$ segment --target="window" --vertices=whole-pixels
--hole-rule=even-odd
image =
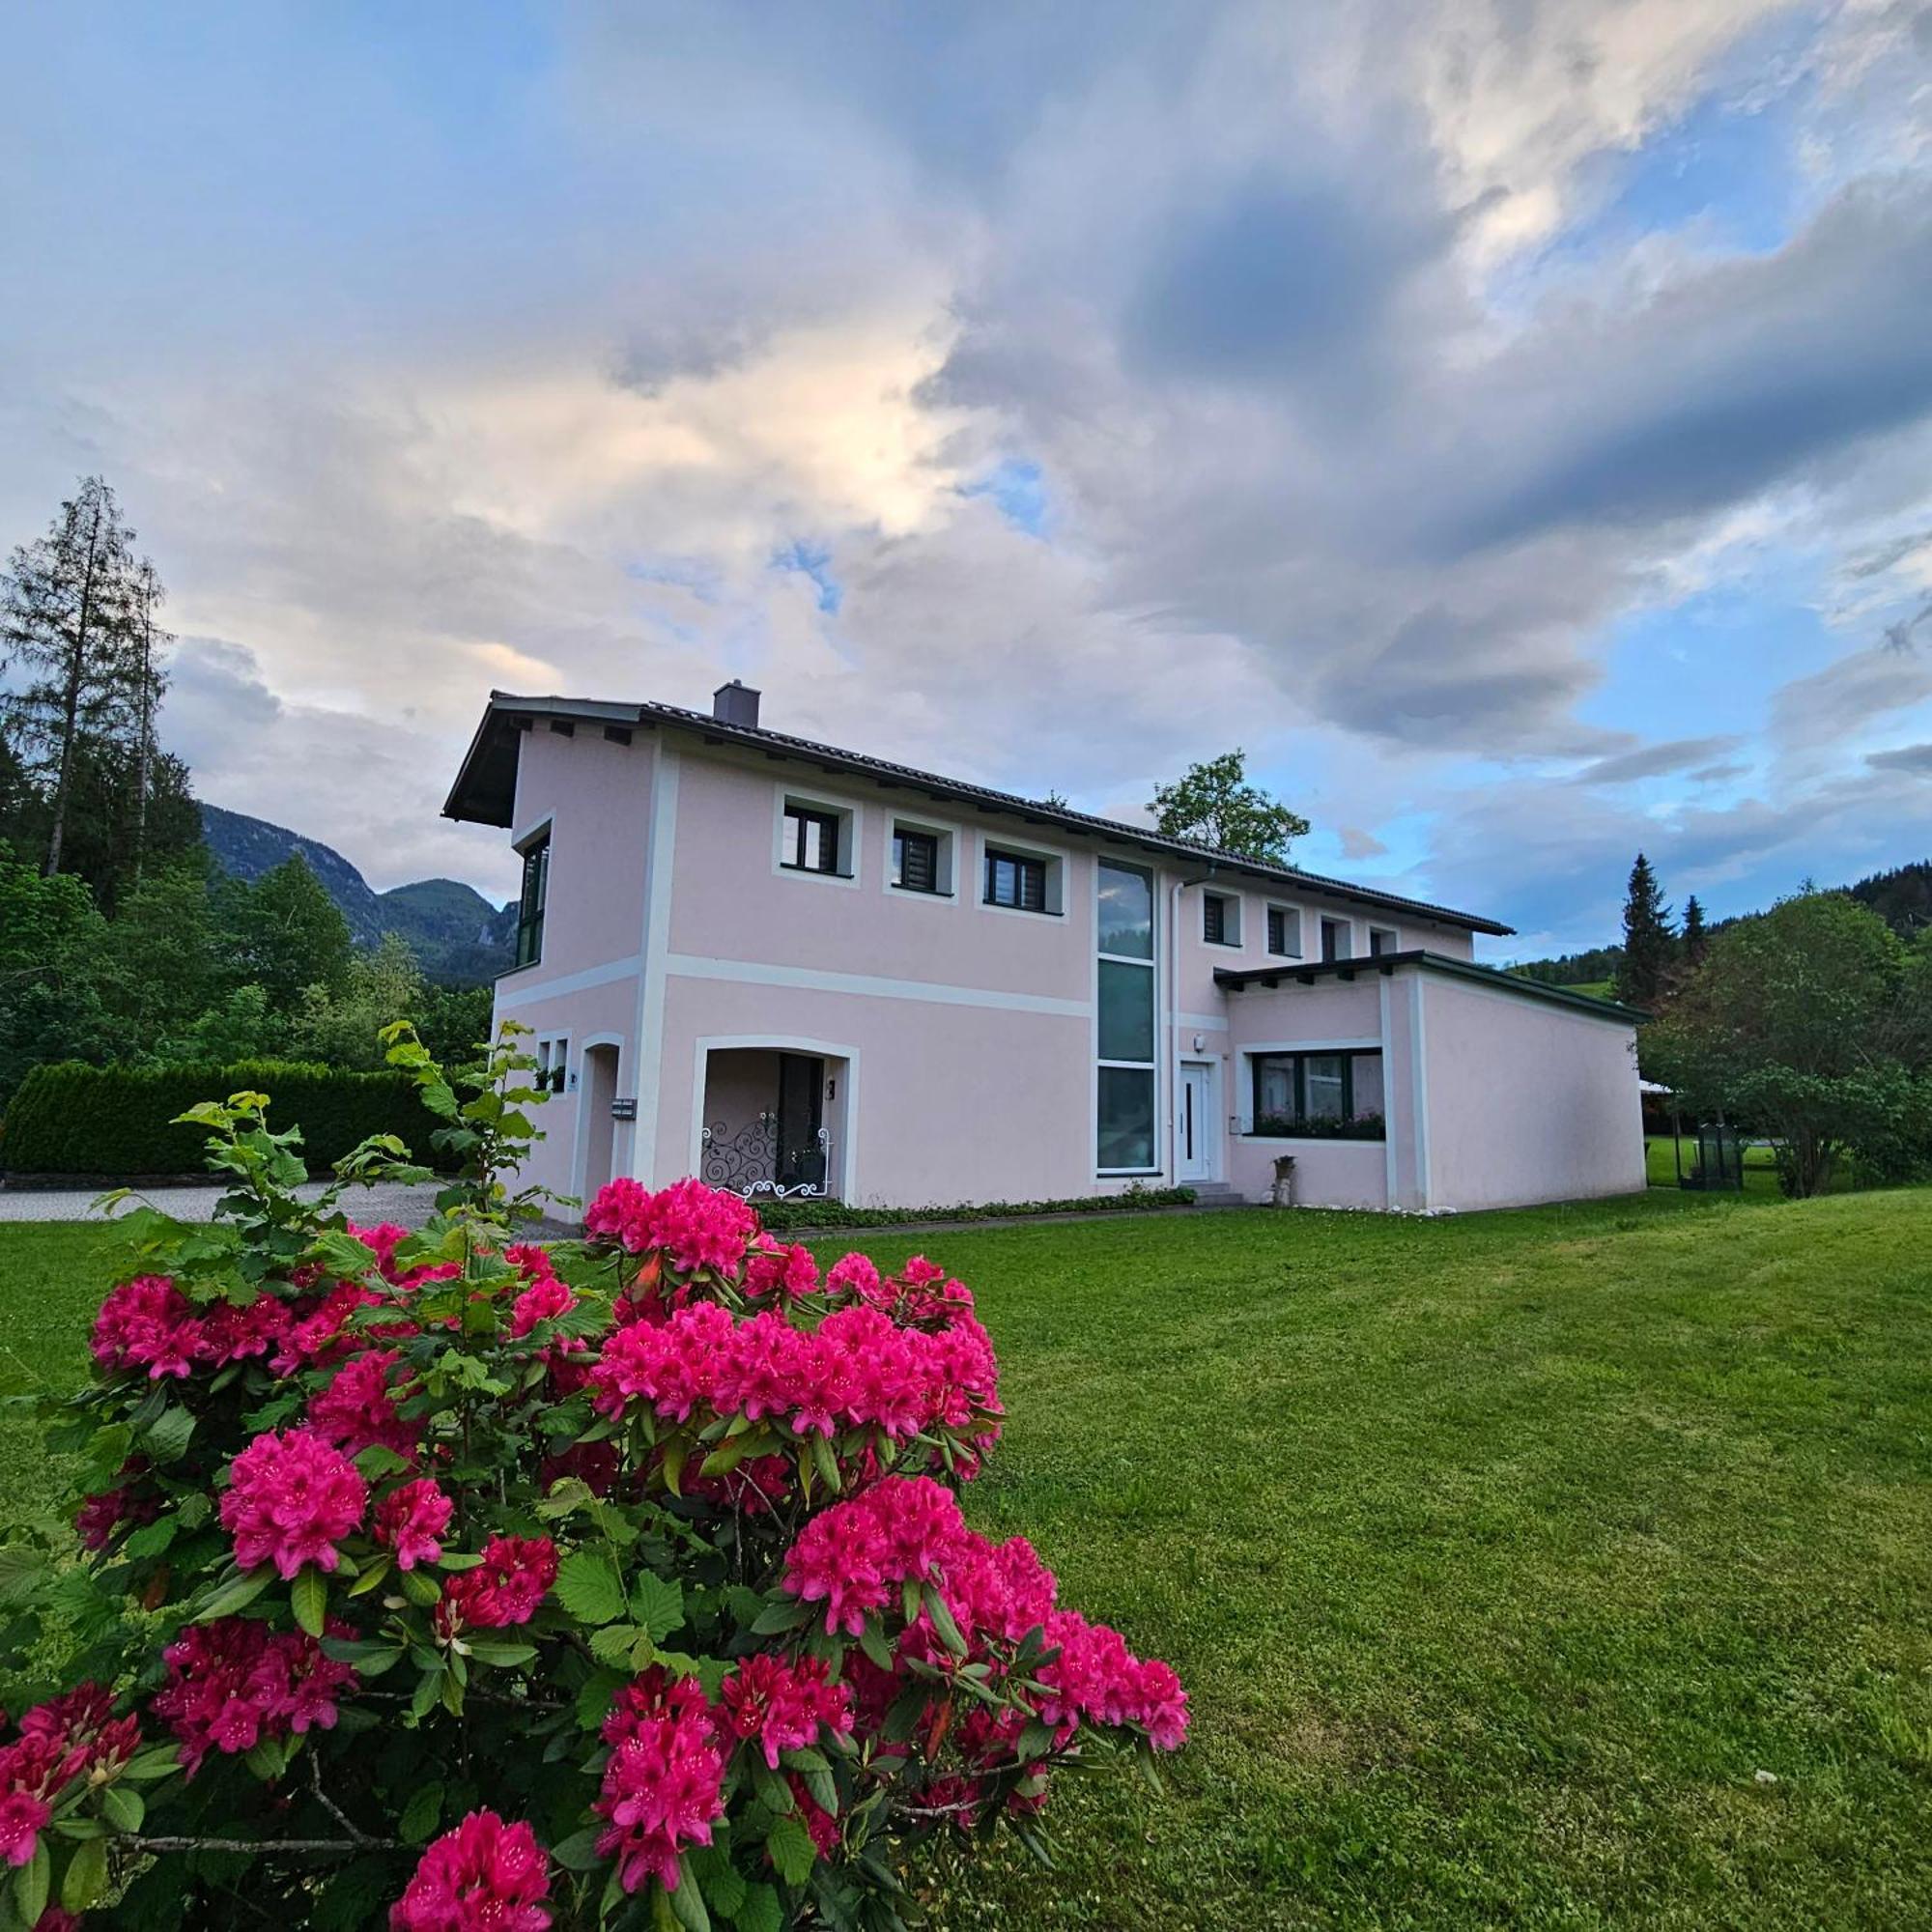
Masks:
[[[568,1058],[568,1037],[539,1037],[535,1044],[535,1056],[537,1063],[535,1085],[538,1091],[558,1094],[565,1092]]]
[[[1266,942],[1268,953],[1279,956],[1300,957],[1302,949],[1301,936],[1301,916],[1299,908],[1272,905],[1267,908],[1266,923]]]
[[[1211,893],[1203,895],[1203,937],[1207,943],[1238,947],[1240,943],[1240,900],[1235,896]]]
[[[1152,874],[1137,867],[1102,859],[1096,867],[1097,1035],[1095,1165],[1100,1173],[1144,1173],[1157,1171],[1155,1108],[1156,1077],[1154,900]]]
[[[895,827],[893,841],[893,885],[900,890],[931,894],[940,892],[939,838],[934,834]]]
[[[523,877],[520,891],[514,966],[519,969],[536,963],[541,959],[550,857],[551,833],[547,827],[535,840],[523,848]]]
[[[1370,926],[1369,931],[1369,955],[1375,957],[1393,952],[1399,949],[1399,935],[1395,930],[1385,927]]]
[[[1047,912],[1047,865],[1043,859],[988,848],[986,853],[984,896],[986,904],[1032,912]]]
[[[781,840],[781,865],[783,868],[828,874],[840,874],[840,814],[787,800],[784,807]]]
[[[1266,1052],[1252,1055],[1252,1134],[1264,1137],[1309,1137],[1372,1140],[1384,1139],[1384,1092],[1382,1059],[1379,1049],[1332,1052]]]
[[[1352,956],[1351,924],[1348,920],[1323,917],[1320,922],[1321,958],[1325,962]]]

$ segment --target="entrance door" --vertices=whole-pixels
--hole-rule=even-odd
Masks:
[[[819,1057],[781,1052],[779,1056],[778,1136],[775,1178],[780,1187],[788,1189],[807,1184],[822,1189],[826,1179],[826,1161],[817,1137],[822,1123],[824,1063]]]
[[[1182,1062],[1177,1099],[1178,1179],[1182,1182],[1205,1181],[1213,1179],[1214,1155],[1213,1066],[1208,1063]]]
[[[580,1111],[581,1131],[583,1135],[582,1200],[586,1206],[612,1177],[614,1130],[611,1106],[616,1094],[618,1049],[615,1044],[597,1044],[583,1050]]]

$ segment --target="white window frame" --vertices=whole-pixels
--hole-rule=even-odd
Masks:
[[[1393,926],[1370,923],[1367,927],[1367,945],[1369,956],[1384,956],[1378,953],[1375,942],[1379,935],[1388,942],[1383,953],[1392,953],[1402,950],[1400,930]]]
[[[1199,930],[1200,944],[1224,951],[1240,951],[1244,942],[1244,894],[1204,887],[1202,897],[1204,903]],[[1205,900],[1210,896],[1220,900],[1224,907],[1224,937],[1218,941],[1208,939],[1205,928]]]
[[[1275,899],[1266,900],[1263,925],[1263,946],[1267,957],[1299,960],[1305,958],[1306,918],[1305,909],[1300,903]],[[1267,945],[1267,929],[1268,916],[1278,912],[1293,919],[1295,947],[1293,951],[1275,952]]]
[[[781,781],[774,787],[772,870],[779,877],[857,888],[860,884],[859,864],[864,829],[864,809],[860,802],[832,793],[800,787]],[[840,868],[827,873],[787,864],[786,818],[787,809],[792,807],[837,818]]]
[[[1065,850],[982,830],[974,843],[973,902],[980,911],[1027,920],[1061,919],[1065,917],[1065,878],[1068,857]],[[984,895],[988,851],[1007,852],[1018,857],[1041,860],[1045,865],[1044,907],[1037,911],[993,903]]]
[[[539,1034],[533,1043],[533,1052],[538,1064],[537,1084],[540,1090],[554,1095],[576,1091],[579,1082],[569,1055],[571,1035],[565,1032],[556,1034]],[[561,1072],[562,1080],[554,1082],[551,1077]]]
[[[895,901],[957,904],[960,896],[957,855],[966,848],[963,835],[957,826],[917,813],[894,810],[888,813],[882,862],[882,887]],[[940,885],[929,894],[898,886],[894,875],[894,843],[900,831],[920,833],[938,839],[936,869]]]
[[[1342,927],[1343,944],[1334,956],[1338,960],[1355,957],[1354,921],[1350,915],[1318,913],[1317,938],[1318,942],[1316,963],[1324,963],[1328,957],[1321,944],[1323,923]]]
[[[1094,1071],[1089,1101],[1095,1179],[1130,1179],[1165,1176],[1166,1160],[1163,1142],[1164,1095],[1169,1076],[1164,1070],[1163,1008],[1162,875],[1156,867],[1100,852],[1093,858],[1093,919],[1091,946],[1093,964],[1093,1009],[1092,1045]],[[1110,1168],[1098,1164],[1099,1094],[1102,1073],[1110,1069],[1150,1074],[1152,1098],[1151,1165]],[[1120,963],[1148,971],[1151,995],[1153,1044],[1152,1058],[1146,1062],[1100,1058],[1099,1051],[1100,1003],[1100,970],[1102,963]],[[1101,869],[1107,864],[1145,874],[1150,888],[1151,953],[1149,957],[1103,952],[1098,946]]]

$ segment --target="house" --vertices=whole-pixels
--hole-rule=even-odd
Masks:
[[[765,729],[756,692],[730,682],[711,710],[494,693],[444,808],[447,816],[507,829],[524,867],[516,966],[497,981],[496,1012],[532,1028],[545,1079],[558,1096],[526,1177],[582,1200],[618,1174],[658,1185],[693,1172],[719,1185],[894,1205],[1037,1200],[1182,1183],[1260,1202],[1289,1155],[1299,1204],[1420,1211],[1469,1209],[1636,1190],[1646,1182],[1632,1010],[1475,964],[1473,935],[1510,932],[1492,920],[1287,867],[1230,858],[1179,839]]]

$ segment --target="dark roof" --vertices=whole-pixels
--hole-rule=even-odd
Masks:
[[[1516,975],[1500,969],[1418,949],[1329,961],[1294,961],[1252,969],[1216,969],[1215,983],[1232,992],[1254,986],[1275,988],[1284,982],[1309,985],[1321,976],[1350,980],[1372,973],[1390,974],[1399,966],[1411,966],[1469,980],[1495,990],[1577,1010],[1591,1016],[1632,1025],[1651,1018],[1645,1010]]]
[[[1516,929],[1490,919],[1331,877],[1219,853],[1193,841],[938,775],[769,729],[730,724],[705,713],[661,703],[584,700],[553,696],[527,696],[494,691],[443,808],[443,816],[509,828],[513,813],[518,736],[540,721],[554,721],[558,729],[592,724],[611,734],[668,726],[697,732],[709,743],[739,745],[773,757],[808,762],[829,772],[856,775],[1044,826],[1056,826],[1156,854],[1193,860],[1215,870],[1235,872],[1406,911],[1476,932],[1503,936]]]

